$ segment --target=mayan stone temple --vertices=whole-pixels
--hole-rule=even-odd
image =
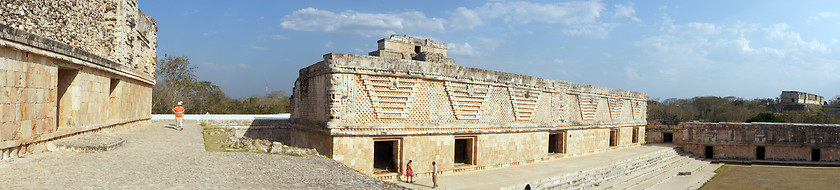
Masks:
[[[61,138],[112,127],[142,122],[150,120],[152,88],[154,81],[157,22],[137,9],[137,0],[81,1],[59,0],[32,0],[28,1],[4,1],[0,9],[0,94],[0,148],[3,159],[12,158],[28,153],[45,151],[47,142]]]
[[[571,157],[644,144],[647,94],[636,92],[460,66],[446,56],[446,47],[442,42],[399,35],[393,35],[378,42],[378,50],[366,55],[331,53],[324,55],[324,60],[300,70],[300,75],[295,84],[292,100],[290,141],[292,145],[315,148],[321,153],[360,172],[382,179],[393,179],[409,160],[419,163],[437,162],[443,172],[459,172],[509,166],[556,158]]]

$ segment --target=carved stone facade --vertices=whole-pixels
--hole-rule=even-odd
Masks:
[[[712,159],[758,161],[840,161],[840,125],[834,124],[808,124],[786,123],[693,123],[667,124],[651,124],[647,129],[647,141],[654,143],[672,143],[680,145],[689,152]]]
[[[0,82],[0,147],[5,159],[32,152],[44,151],[48,143],[56,139],[111,127],[146,121],[151,118],[151,87],[155,84],[153,76],[156,44],[156,22],[138,10],[136,0],[71,1],[66,0],[5,1],[0,7]]]
[[[324,55],[324,60],[301,70],[294,89],[290,122],[292,128],[290,138],[293,145],[319,149],[320,153],[359,171],[385,179],[396,176],[394,172],[403,170],[408,160],[415,160],[415,170],[424,175],[429,173],[424,168],[434,160],[444,172],[458,172],[528,163],[540,160],[580,155],[643,143],[647,94],[575,83],[453,65],[454,61],[431,62],[418,60],[414,51],[438,53],[446,60],[443,42],[397,35],[379,41],[380,49],[371,56],[333,53]]]

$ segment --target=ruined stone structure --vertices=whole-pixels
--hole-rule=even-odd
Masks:
[[[55,0],[6,1],[0,7],[0,111],[0,148],[4,159],[32,152],[44,151],[46,143],[56,139],[81,133],[148,120],[151,116],[151,88],[154,84],[154,71],[157,28],[153,19],[138,10],[137,0],[111,0],[89,1]]]
[[[840,125],[834,124],[806,124],[782,123],[693,123],[667,124],[650,124],[647,129],[647,141],[651,143],[666,142],[680,145],[687,151],[711,159],[758,161],[766,160],[775,161],[840,161]]]
[[[363,173],[386,179],[397,175],[393,172],[403,171],[408,160],[413,160],[420,175],[429,175],[430,162],[435,161],[443,172],[456,172],[515,165],[548,159],[586,154],[644,143],[647,95],[643,93],[459,66],[447,57],[444,44],[433,40],[394,35],[387,39],[379,40],[379,50],[369,54],[374,56],[331,53],[324,55],[324,60],[300,70],[300,75],[295,84],[292,100],[290,140],[292,145],[317,149],[320,153]]]
[[[820,105],[824,105],[825,103],[824,97],[818,95],[795,91],[782,91],[780,98],[782,103],[791,104],[807,104]]]

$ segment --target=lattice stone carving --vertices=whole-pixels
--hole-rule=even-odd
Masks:
[[[624,103],[623,99],[615,98],[609,98],[608,101],[609,110],[611,119],[616,120],[616,119],[620,119],[621,113]]]
[[[449,97],[452,108],[457,119],[468,120],[475,120],[480,118],[482,105],[489,95],[489,85],[483,85],[462,83],[446,81],[446,90]]]
[[[595,120],[596,116],[596,111],[598,103],[600,98],[596,96],[592,95],[580,95],[579,97],[579,101],[580,109],[583,121],[584,120]]]
[[[412,102],[417,93],[419,85],[419,79],[411,78],[392,77],[380,76],[362,75],[363,82],[370,98],[376,117],[382,119],[406,119]]]
[[[566,95],[565,93],[556,93],[552,95],[551,105],[554,110],[553,111],[555,112],[553,118],[555,122],[564,123],[565,121],[565,116],[567,109],[568,106],[566,106],[567,102]]]
[[[522,121],[532,120],[539,104],[540,97],[542,92],[538,91],[522,89],[508,87],[515,117],[518,120],[524,120]]]
[[[642,112],[646,110],[641,109],[646,106],[646,102],[638,100],[631,100],[631,104],[633,116],[633,119],[642,119],[643,114]]]

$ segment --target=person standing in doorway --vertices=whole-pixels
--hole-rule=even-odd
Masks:
[[[412,167],[412,160],[409,160],[408,165],[407,163],[406,171],[407,183],[411,183],[415,182],[413,180],[414,173]]]
[[[433,161],[432,164],[433,167],[432,176],[433,187],[431,188],[435,188],[438,187],[437,181],[438,167],[436,166],[436,162]]]
[[[181,101],[179,101],[176,107],[171,110],[175,113],[175,117],[176,122],[177,130],[181,131],[183,129],[182,124],[183,126],[183,118],[185,109],[183,106],[183,102]]]

